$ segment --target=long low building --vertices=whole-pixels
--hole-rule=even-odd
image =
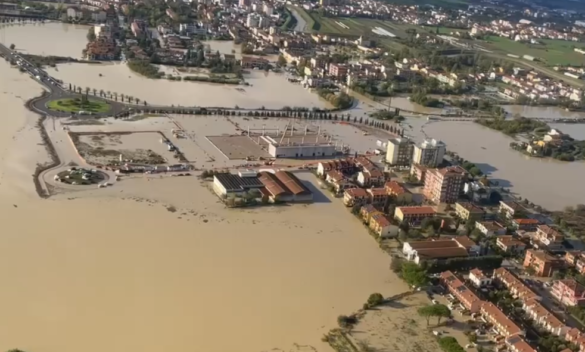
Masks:
[[[457,298],[464,307],[472,313],[476,313],[480,310],[482,302],[481,299],[450,271],[440,273],[440,280],[443,285],[453,296]]]
[[[479,247],[472,240],[465,236],[459,236],[454,238],[447,239],[405,242],[403,246],[403,253],[405,254],[407,259],[413,261],[418,264],[422,261],[436,259],[442,259],[468,257],[471,253],[475,254],[479,251]]]
[[[227,196],[228,194],[241,195],[251,190],[264,188],[264,184],[255,176],[241,174],[239,175],[228,173],[218,173],[214,175],[213,188],[216,193],[221,197]]]
[[[493,275],[493,279],[498,283],[506,287],[515,298],[525,301],[533,299],[539,299],[539,295],[538,295],[527,286],[518,278],[511,272],[504,268],[500,267],[494,271]]]
[[[499,334],[503,336],[508,337],[516,335],[523,335],[526,333],[521,328],[512,321],[499,309],[493,303],[489,302],[483,302],[480,311],[484,320],[492,324],[495,331]]]

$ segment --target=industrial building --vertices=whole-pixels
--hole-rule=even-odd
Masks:
[[[213,188],[216,193],[221,197],[225,197],[231,194],[238,196],[243,194],[251,190],[264,188],[264,184],[260,181],[255,172],[253,173],[240,172],[238,175],[227,173],[219,173],[214,175]]]
[[[254,140],[257,144],[266,149],[271,156],[277,158],[316,158],[331,157],[348,152],[348,147],[333,141],[332,137],[321,133],[320,126],[316,132],[310,131],[307,125],[302,133],[295,131],[294,126],[287,126],[284,131],[265,129],[255,131],[248,129],[248,136]]]

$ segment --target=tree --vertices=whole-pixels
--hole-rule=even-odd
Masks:
[[[404,260],[400,258],[394,258],[394,256],[391,260],[390,269],[395,273],[401,273],[402,269],[402,266],[404,262]]]
[[[367,301],[367,305],[370,307],[374,307],[379,305],[383,303],[385,300],[381,293],[372,293],[369,297]]]
[[[10,48],[9,46],[10,50],[14,50],[15,48],[15,44],[10,44]]]
[[[428,281],[426,270],[423,269],[416,264],[411,262],[407,262],[402,264],[401,275],[404,281],[412,287],[420,287],[426,284]]]
[[[433,316],[434,309],[433,305],[425,305],[427,306],[420,307],[417,311],[419,315],[425,318],[427,323],[427,328],[429,325],[430,318]]]
[[[438,305],[434,305],[433,310],[434,316],[437,317],[437,325],[439,325],[442,318],[447,318],[451,317],[451,312],[448,307],[442,304],[436,304]]]

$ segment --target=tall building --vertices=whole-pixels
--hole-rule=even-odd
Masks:
[[[256,28],[258,27],[260,22],[260,17],[257,15],[252,13],[247,15],[246,26],[249,28]]]
[[[239,0],[239,6],[242,7],[246,7],[251,5],[251,0]]]
[[[386,161],[391,165],[403,166],[407,166],[411,164],[413,156],[414,145],[413,145],[412,141],[406,138],[393,138],[388,140],[386,157]]]
[[[467,173],[464,169],[458,166],[439,169],[432,169],[427,171],[425,176],[423,193],[427,199],[435,203],[447,203],[451,204],[456,202],[463,188]]]
[[[436,167],[440,165],[443,160],[444,155],[446,151],[446,146],[443,142],[434,139],[430,140],[426,140],[419,145],[416,145],[414,148],[413,163],[430,167]]]
[[[266,15],[271,16],[273,13],[273,9],[272,5],[268,3],[264,3],[263,7],[263,11]]]

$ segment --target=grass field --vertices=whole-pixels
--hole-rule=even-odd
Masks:
[[[74,99],[61,99],[55,100],[48,102],[47,107],[52,110],[56,111],[67,112],[77,112],[82,111],[96,113],[106,112],[110,110],[110,106],[107,102],[89,99],[86,103],[82,103],[81,98],[76,98]]]
[[[486,48],[521,56],[526,54],[540,59],[541,62],[548,66],[563,65],[581,65],[585,64],[585,56],[574,51],[574,47],[585,48],[585,44],[560,40],[541,40],[542,44],[529,44],[516,42],[502,37],[490,36],[487,40],[488,44]]]

